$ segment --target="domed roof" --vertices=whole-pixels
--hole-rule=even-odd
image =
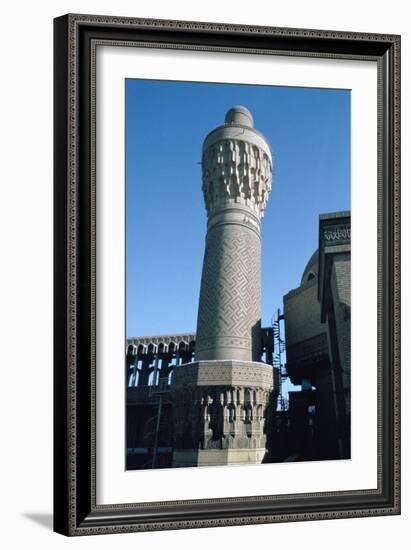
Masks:
[[[226,113],[225,120],[225,124],[237,124],[252,127],[254,126],[254,122],[253,117],[250,111],[245,107],[241,105],[235,105]]]
[[[305,283],[318,276],[318,269],[319,255],[318,248],[312,255],[307,263],[303,273],[301,281],[301,285]]]

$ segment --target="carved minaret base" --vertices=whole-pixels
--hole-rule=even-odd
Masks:
[[[174,428],[174,443],[173,466],[185,466],[254,463],[261,463],[267,455],[266,443],[271,407],[276,398],[273,367],[260,362],[261,352],[261,254],[260,223],[271,187],[272,161],[270,149],[264,137],[254,129],[251,113],[243,107],[234,107],[228,111],[224,125],[217,128],[208,135],[203,145],[203,189],[208,217],[206,244],[201,285],[196,340],[196,362],[176,368],[172,380]]]
[[[266,417],[270,416],[273,400],[273,368],[269,365],[256,362],[226,361],[201,361],[176,368],[174,373],[173,386],[173,403],[175,448],[173,456],[173,466],[196,466],[251,463],[257,464],[263,462],[266,455]]]

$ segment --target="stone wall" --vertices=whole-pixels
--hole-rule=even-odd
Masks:
[[[350,410],[350,397],[349,393],[350,387],[351,357],[351,292],[350,275],[351,271],[350,260],[350,256],[347,252],[346,254],[339,254],[334,257],[331,276],[331,288],[334,312],[337,344],[339,356],[339,362],[341,367],[342,383],[344,392],[346,413],[349,414]]]
[[[327,348],[326,329],[325,325],[321,323],[320,314],[320,306],[317,295],[317,277],[303,284],[297,289],[293,290],[284,296],[285,337],[287,345],[287,362],[304,361],[308,359],[312,359],[315,355],[327,355]]]

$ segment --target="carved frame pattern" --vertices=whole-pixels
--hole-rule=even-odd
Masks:
[[[392,35],[176,21],[71,14],[55,19],[55,61],[55,275],[55,406],[54,530],[68,536],[205,527],[387,515],[400,513],[400,36]],[[95,47],[102,43],[120,46],[169,48],[212,51],[378,61],[378,306],[378,479],[378,489],[320,493],[126,504],[107,506],[96,505],[95,446],[95,241]]]

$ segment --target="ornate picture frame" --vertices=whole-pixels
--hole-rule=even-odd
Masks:
[[[400,36],[390,35],[142,19],[69,14],[55,19],[54,24],[54,317],[54,531],[68,536],[326,519],[400,514]],[[99,238],[96,221],[96,81],[98,74],[95,52],[102,43],[112,47],[173,49],[194,52],[213,52],[342,60],[373,61],[377,66],[377,136],[371,136],[377,142],[378,291],[377,410],[377,488],[302,493],[245,495],[225,497],[140,502],[136,493],[136,503],[99,504],[96,498],[98,480],[97,431],[97,397],[96,323],[100,309],[96,305],[96,244]]]

